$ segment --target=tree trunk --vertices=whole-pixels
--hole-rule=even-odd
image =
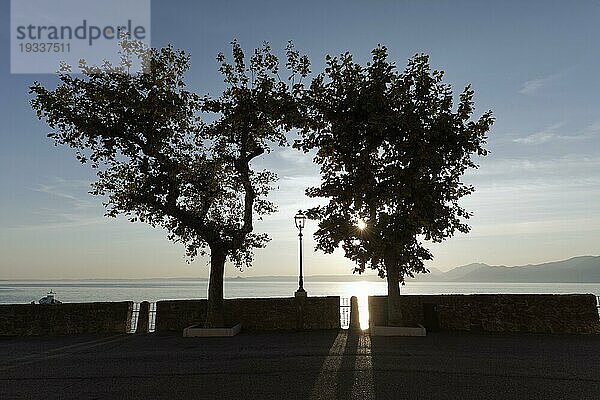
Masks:
[[[402,326],[402,314],[400,302],[399,273],[399,267],[394,263],[386,263],[387,278],[388,294],[388,326]]]
[[[211,248],[211,257],[210,276],[208,292],[208,300],[205,327],[224,327],[223,290],[223,280],[226,255],[225,250],[219,247]]]

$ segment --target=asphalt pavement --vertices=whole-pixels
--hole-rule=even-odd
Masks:
[[[60,337],[0,338],[0,399],[329,399],[600,399],[600,336],[550,335],[491,335],[439,332],[428,333],[427,337],[371,337],[367,334],[343,331],[255,333],[243,332],[234,338],[184,338],[178,335],[83,335]]]

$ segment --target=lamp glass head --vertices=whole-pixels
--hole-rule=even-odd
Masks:
[[[305,225],[306,216],[300,209],[297,214],[294,217],[295,224],[298,229],[302,229],[306,226]]]

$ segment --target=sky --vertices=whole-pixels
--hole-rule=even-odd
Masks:
[[[202,93],[216,94],[224,88],[215,58],[236,37],[247,51],[267,40],[280,55],[288,39],[311,58],[313,71],[321,71],[325,55],[350,51],[357,62],[365,63],[378,43],[388,47],[392,58],[401,70],[410,56],[422,52],[430,55],[432,67],[446,71],[445,80],[459,93],[469,82],[475,90],[476,116],[491,108],[496,119],[488,140],[489,157],[479,159],[480,169],[468,172],[464,181],[474,185],[477,191],[461,203],[475,214],[470,221],[473,231],[430,246],[435,258],[427,265],[444,270],[477,261],[495,265],[522,265],[600,253],[600,80],[599,1],[484,2],[480,1],[296,1],[208,2],[176,0],[151,2],[151,43],[154,48],[170,44],[191,54],[191,67],[186,77],[188,88]],[[51,130],[30,111],[28,88],[35,80],[54,88],[58,82],[54,74],[11,74],[11,41],[10,0],[0,0],[0,205],[0,279],[43,279],[201,277],[209,275],[205,258],[187,264],[182,246],[170,243],[164,230],[103,217],[102,199],[87,194],[94,172],[77,162],[71,150],[54,146],[46,134]],[[256,225],[257,231],[267,232],[273,239],[265,249],[257,250],[253,267],[242,272],[228,265],[226,276],[296,275],[298,268],[298,243],[292,215],[316,203],[304,195],[305,188],[319,183],[318,168],[303,154],[286,147],[263,157],[260,163],[279,173],[278,189],[272,196],[280,211]],[[312,235],[317,223],[308,221],[305,233],[305,274],[350,274],[353,266],[340,252],[329,255],[314,251]]]

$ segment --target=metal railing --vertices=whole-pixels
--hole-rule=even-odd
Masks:
[[[131,322],[129,333],[134,333],[136,332],[139,315],[140,303],[138,303],[134,302],[133,304]]]
[[[139,319],[140,303],[135,301],[133,304],[131,322],[129,333],[136,333]],[[149,327],[148,332],[150,333],[155,332],[156,316],[156,302],[151,302],[149,308]]]
[[[351,314],[351,299],[349,298],[344,297],[340,297],[340,327],[343,329],[349,329]]]
[[[150,303],[149,312],[149,333],[151,333],[155,332],[156,316],[156,309],[157,305],[155,301]]]

